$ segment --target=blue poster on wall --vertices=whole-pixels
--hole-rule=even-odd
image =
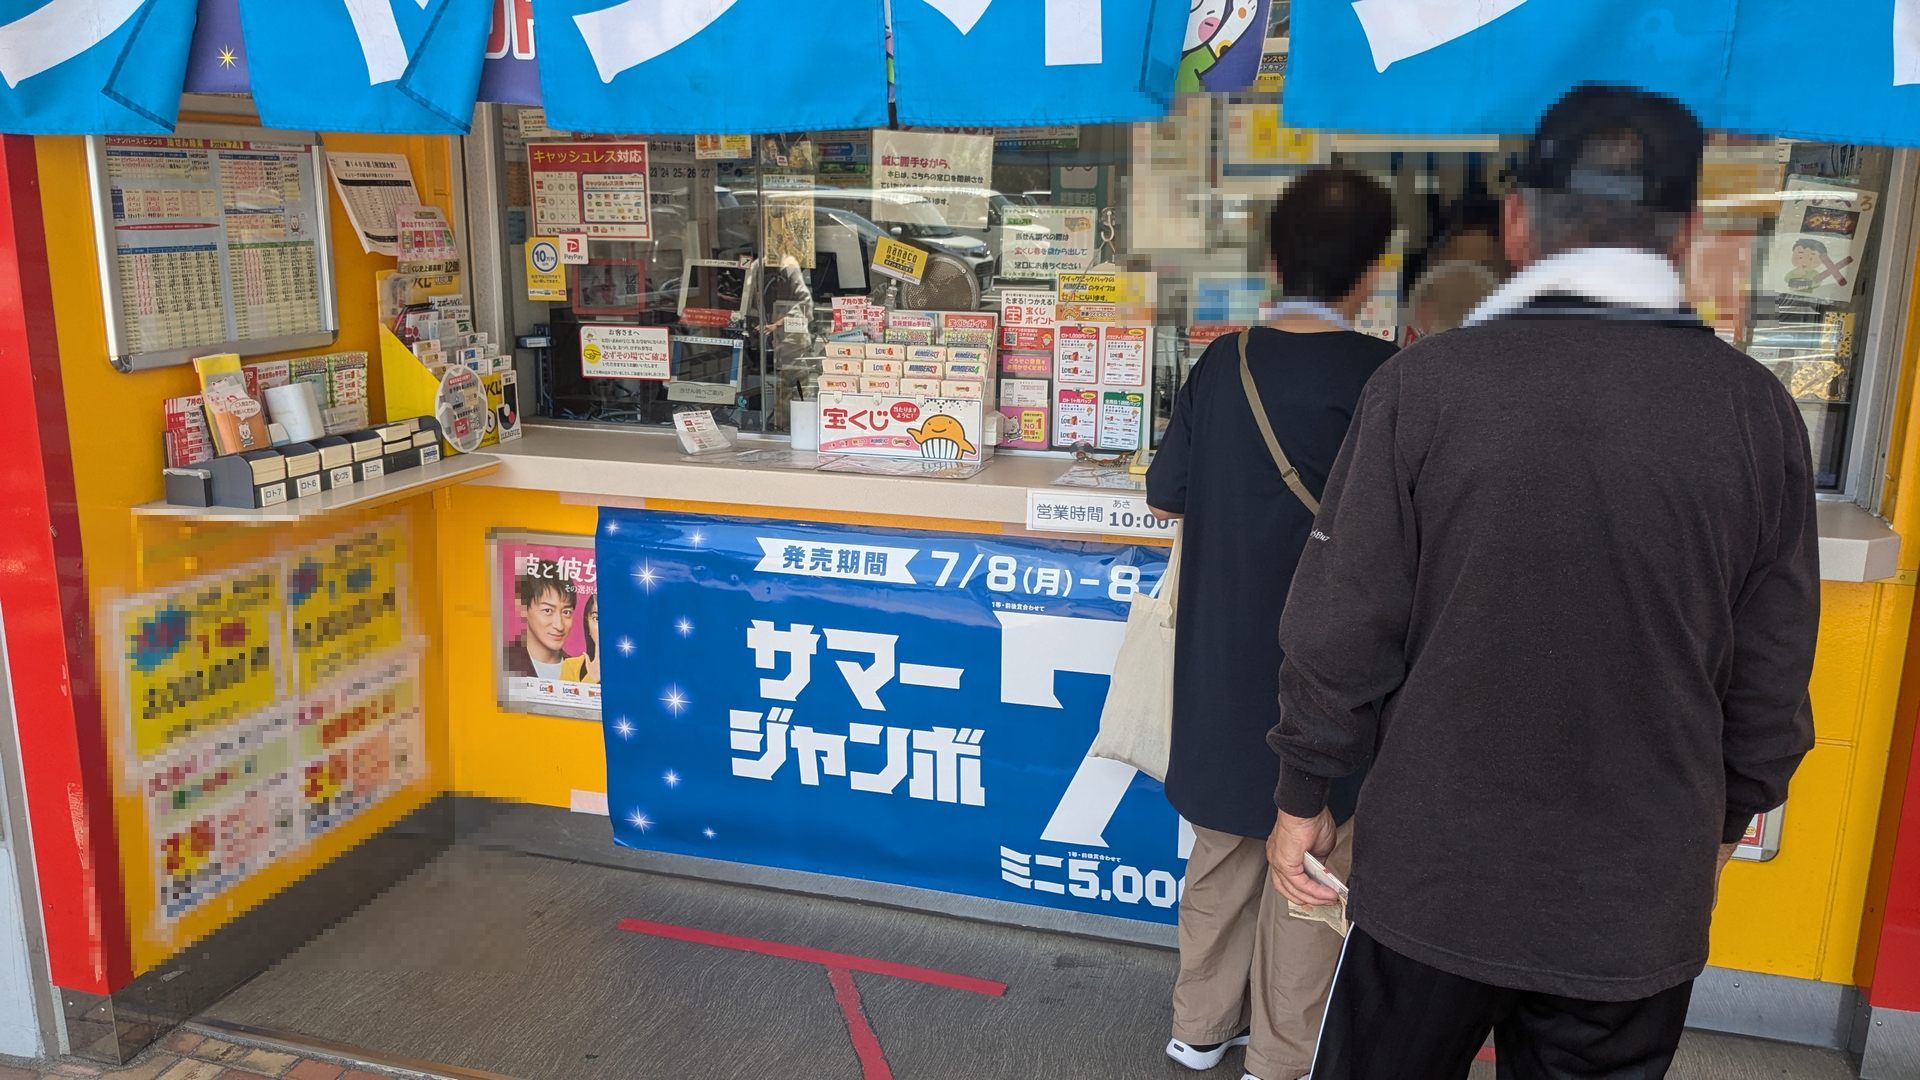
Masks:
[[[812,872],[1137,920],[1172,923],[1182,874],[1178,819],[1156,782],[1119,763],[1088,757],[1132,594],[1157,587],[1167,562],[1164,551],[1140,546],[954,535],[814,524],[603,510],[597,544],[606,660],[602,683],[610,808],[619,844],[656,851]]]

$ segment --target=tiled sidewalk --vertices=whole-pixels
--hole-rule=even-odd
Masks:
[[[303,1057],[291,1053],[245,1046],[182,1029],[171,1035],[133,1064],[116,1068],[68,1060],[37,1071],[0,1065],[0,1080],[228,1080],[261,1080],[264,1076],[281,1080],[392,1080],[401,1075],[417,1077],[417,1073],[398,1074],[354,1068],[335,1061]]]

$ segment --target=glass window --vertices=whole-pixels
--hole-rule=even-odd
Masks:
[[[1124,452],[1157,439],[1180,380],[1210,342],[1260,319],[1272,292],[1264,230],[1265,210],[1303,168],[1334,162],[1373,173],[1394,193],[1399,223],[1376,294],[1359,329],[1401,343],[1454,326],[1507,272],[1499,237],[1499,212],[1520,139],[1420,139],[1298,131],[1283,125],[1278,94],[1183,94],[1170,117],[1158,123],[924,133],[918,141],[878,132],[894,152],[877,155],[875,131],[825,131],[756,139],[629,138],[648,147],[647,236],[592,240],[589,263],[569,269],[566,301],[527,301],[520,243],[546,223],[543,201],[553,189],[528,164],[529,146],[570,137],[543,131],[537,110],[498,108],[506,300],[513,334],[548,333],[552,348],[522,355],[541,415],[555,420],[660,425],[681,407],[709,407],[746,432],[785,433],[789,402],[865,376],[829,362],[832,345],[863,337],[863,311],[1000,313],[1008,291],[1051,290],[1058,275],[1092,271],[1131,274],[1146,303],[1106,313],[1131,328],[1094,339],[1093,383],[1067,360],[1074,341],[1005,327],[990,395],[998,400],[1003,448]],[[1692,301],[1720,335],[1770,367],[1801,402],[1827,489],[1842,485],[1872,303],[1893,153],[1885,149],[1715,135],[1702,174],[1703,226],[1685,269]],[[668,370],[589,372],[582,356],[610,327],[660,328],[671,343]],[[1138,381],[1144,406],[1137,423],[1100,428],[1099,398],[1067,390],[1114,390],[1109,374]],[[876,270],[900,244],[909,250],[906,274]],[[924,337],[904,315],[902,341]]]

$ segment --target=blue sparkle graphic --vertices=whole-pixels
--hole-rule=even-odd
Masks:
[[[694,630],[694,623],[688,618],[683,616],[674,623],[675,630],[684,638],[690,637]]]
[[[606,527],[607,534],[614,535],[619,533],[619,523],[614,520],[609,520]]]
[[[635,728],[631,721],[624,717],[621,717],[614,723],[614,731],[624,739],[630,739],[635,732]]]
[[[636,649],[635,643],[629,638],[622,637],[617,644],[617,647],[623,657],[631,657],[634,653]]]
[[[669,769],[663,776],[663,782],[671,789],[676,789],[680,784],[682,779],[677,771]]]
[[[689,540],[692,545],[696,547],[703,546],[706,540],[704,532],[700,530],[695,530],[689,536]]]
[[[649,816],[639,809],[635,809],[628,817],[629,823],[641,832],[649,832],[655,823]]]
[[[671,713],[676,717],[682,714],[690,703],[689,699],[679,687],[673,685],[660,700]]]
[[[649,562],[644,562],[634,571],[633,576],[636,582],[646,591],[650,593],[659,580],[659,573],[654,570]]]
[[[717,834],[715,830],[711,828],[707,828],[703,830],[703,834],[706,839],[712,840],[716,838]]]

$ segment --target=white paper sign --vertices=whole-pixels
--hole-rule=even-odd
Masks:
[[[1010,280],[1051,280],[1058,274],[1085,271],[1094,264],[1097,240],[1094,209],[1080,207],[1032,207],[1008,212],[1009,223],[998,230],[1001,276]]]
[[[873,218],[877,222],[933,225],[941,223],[958,228],[983,228],[987,227],[994,142],[993,136],[878,130],[874,132],[874,185],[877,190]]]
[[[1027,527],[1032,531],[1106,535],[1128,535],[1171,538],[1177,530],[1178,521],[1161,521],[1155,517],[1142,496],[1070,491],[1056,489],[1029,489]]]
[[[676,430],[683,449],[691,455],[726,449],[731,445],[730,439],[719,428],[711,412],[704,409],[692,409],[675,414]]]
[[[586,324],[581,327],[582,375],[588,378],[612,378],[663,381],[671,379],[671,358],[668,332],[665,328]]]
[[[400,252],[396,216],[399,208],[420,205],[421,201],[414,183],[407,158],[401,155],[329,152],[328,160],[336,191],[366,252],[397,256]]]
[[[1793,176],[1787,181],[1766,263],[1763,286],[1767,291],[1824,304],[1845,304],[1851,302],[1857,283],[1867,268],[1859,261],[1867,246],[1877,205],[1877,193],[1813,177]]]

